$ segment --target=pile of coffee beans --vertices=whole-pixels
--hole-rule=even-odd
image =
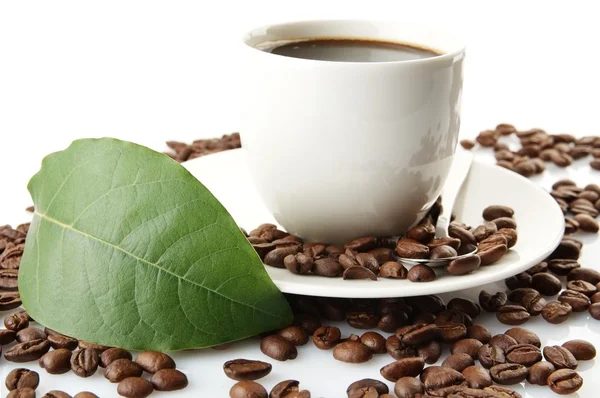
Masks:
[[[600,136],[587,136],[578,139],[569,134],[549,134],[543,130],[536,128],[522,131],[518,131],[512,124],[500,124],[494,129],[480,132],[475,141],[465,139],[460,142],[463,148],[470,150],[478,143],[482,147],[493,148],[498,165],[528,177],[534,175],[542,173],[545,169],[545,162],[551,162],[560,167],[566,167],[572,164],[574,160],[582,159],[591,156],[590,167],[596,170],[600,170]],[[504,136],[510,136],[515,134],[520,142],[520,149],[516,151],[511,151],[508,145],[500,139]]]
[[[372,236],[357,238],[341,246],[317,242],[305,242],[300,238],[277,229],[274,224],[263,224],[246,234],[248,239],[265,264],[275,267],[284,268],[295,274],[309,274],[330,277],[342,277],[346,279],[368,279],[376,281],[378,277],[397,279],[407,279],[412,282],[428,282],[436,279],[436,272],[426,264],[413,265],[408,270],[401,259],[444,259],[467,254],[477,250],[477,254],[449,261],[445,268],[448,273],[455,275],[463,275],[474,271],[481,266],[495,264],[517,243],[517,225],[513,217],[514,211],[507,206],[495,205],[483,209],[484,223],[474,228],[455,220],[451,222],[449,229],[449,237],[435,238],[435,224],[441,210],[441,204],[439,199],[422,222],[409,230],[402,238],[389,237],[379,238]]]
[[[576,183],[569,179],[562,179],[553,184],[551,194],[558,204],[565,215],[565,234],[571,234],[578,231],[585,232],[597,233],[600,229],[599,223],[596,219],[600,213],[600,186],[596,184],[589,184],[584,187],[578,187]]]
[[[240,148],[241,144],[239,133],[225,134],[220,138],[195,140],[192,144],[188,144],[175,141],[168,141],[167,146],[175,152],[166,152],[167,155],[179,162],[190,160],[203,156],[231,149]]]
[[[557,394],[568,394],[576,391],[583,385],[583,378],[575,371],[579,361],[593,360],[596,355],[596,348],[585,340],[570,340],[559,346],[545,346],[533,331],[515,325],[522,323],[518,313],[525,310],[512,310],[504,292],[491,295],[482,291],[479,304],[466,298],[456,297],[445,303],[440,297],[433,295],[408,298],[368,299],[338,299],[291,295],[286,295],[295,314],[293,325],[261,338],[260,348],[264,354],[278,361],[297,358],[296,347],[307,344],[312,334],[312,343],[322,351],[331,350],[333,359],[352,364],[368,362],[375,355],[390,355],[394,360],[380,369],[382,380],[363,379],[351,384],[346,391],[348,397],[393,397],[383,379],[395,383],[394,392],[398,398],[429,397],[521,397],[518,393],[505,387],[526,381],[531,384],[547,386]],[[285,380],[276,385],[270,393],[256,381],[271,373],[272,364],[255,359],[235,359],[224,363],[223,369],[226,376],[238,382],[230,390],[231,398],[310,397],[310,392],[300,389],[298,380]],[[503,315],[498,318],[512,326],[503,333],[494,335],[482,324],[477,324],[476,319],[482,312],[482,308],[487,311],[493,308]],[[364,329],[363,333],[343,336],[339,328],[327,323],[345,321],[355,329]],[[434,366],[447,349],[450,354],[439,366]]]

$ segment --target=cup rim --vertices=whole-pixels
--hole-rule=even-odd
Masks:
[[[350,19],[307,19],[261,25],[246,32],[242,39],[245,48],[255,54],[267,57],[273,60],[278,59],[283,62],[317,63],[321,65],[345,65],[358,67],[394,65],[408,65],[423,64],[435,62],[455,61],[464,58],[466,47],[462,38],[456,35],[435,27],[396,20]],[[425,44],[398,40],[394,41],[387,39],[392,42],[414,46],[432,50],[443,53],[436,56],[418,59],[391,61],[371,61],[367,62],[355,61],[342,61],[318,60],[281,56],[259,48],[248,42],[253,38],[260,35],[264,35],[269,28],[281,28],[308,25],[313,24],[353,24],[396,25],[408,27],[412,29],[433,33],[437,36],[442,36],[453,43],[448,52]],[[316,35],[308,37],[300,37],[296,40],[289,40],[290,42],[323,38],[329,39],[349,36]],[[382,38],[356,36],[361,39],[383,41]]]

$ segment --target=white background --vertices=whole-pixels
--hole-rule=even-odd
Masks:
[[[463,101],[462,137],[472,137],[479,131],[507,120],[521,128],[542,127],[551,132],[569,132],[578,135],[599,134],[600,91],[598,39],[600,35],[599,13],[594,2],[504,1],[319,1],[194,1],[38,1],[5,1],[0,3],[0,204],[0,223],[18,223],[26,219],[22,209],[31,204],[25,185],[37,170],[44,154],[65,148],[74,138],[111,136],[134,141],[162,151],[166,139],[189,140],[232,132],[238,128],[238,76],[240,68],[234,48],[245,30],[266,23],[309,18],[360,18],[393,19],[437,25],[461,34],[468,44]],[[348,383],[350,368],[340,364],[333,378],[340,383],[323,383],[314,377],[308,386],[319,396],[340,396]],[[224,396],[231,383],[219,373],[204,378],[204,371],[194,373],[196,387],[215,386],[213,396]],[[302,374],[335,365],[328,355],[314,361],[294,361],[293,370]],[[563,326],[544,332],[548,338],[580,335],[579,329],[598,334],[598,328],[589,330],[582,320],[570,329]],[[586,385],[579,395],[590,398],[599,387],[590,370],[583,373]],[[44,387],[61,387],[66,378],[43,374]],[[211,362],[206,355],[199,361],[218,369],[227,353]],[[594,257],[589,248],[585,258],[599,267],[596,240]],[[585,174],[591,182],[600,183],[600,174]],[[370,364],[371,377],[377,376],[378,365]],[[282,371],[278,376],[304,378]],[[188,371],[192,371],[195,362],[188,358]],[[535,390],[535,396],[543,396],[548,390]],[[95,385],[106,385],[97,376]],[[277,380],[267,379],[269,386]]]

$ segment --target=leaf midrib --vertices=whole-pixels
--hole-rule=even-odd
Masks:
[[[242,306],[251,308],[257,311],[279,319],[286,319],[281,316],[269,312],[257,307],[255,307],[249,304],[238,301],[217,291],[176,274],[158,265],[136,255],[118,246],[85,232],[75,228],[72,226],[61,222],[51,217],[36,211],[34,214],[45,220],[62,228],[79,234],[85,237],[96,241],[121,252],[143,263],[156,268],[160,271],[164,272],[174,277],[179,280],[182,280],[199,287],[225,299]]]

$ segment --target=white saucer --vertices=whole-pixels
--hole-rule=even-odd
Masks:
[[[438,277],[434,282],[422,283],[380,278],[376,281],[366,280],[347,280],[309,275],[295,275],[284,269],[266,266],[269,275],[282,292],[318,296],[365,298],[410,296],[448,292],[474,287],[506,278],[523,271],[545,258],[560,242],[564,228],[564,218],[559,206],[547,192],[534,183],[517,174],[496,166],[475,161],[456,204],[454,212],[459,220],[476,227],[483,222],[481,215],[484,208],[490,205],[506,205],[513,208],[518,226],[518,242],[507,255],[494,265],[482,267],[471,274],[460,276],[449,275],[442,269],[436,270]],[[244,150],[238,149],[210,155],[184,163],[185,167],[214,194],[230,213],[239,225],[249,231],[262,223],[270,222],[277,224],[272,215],[267,211],[252,184],[251,178],[246,167]]]

